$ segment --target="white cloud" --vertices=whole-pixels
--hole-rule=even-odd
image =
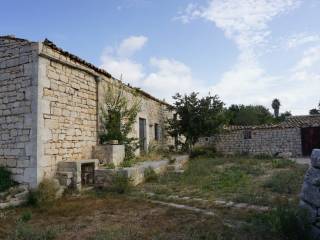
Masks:
[[[176,92],[185,93],[197,90],[194,85],[197,81],[193,79],[191,69],[183,63],[173,59],[151,57],[149,61],[149,65],[153,70],[153,71],[146,73],[147,66],[145,66],[133,60],[133,56],[137,51],[141,50],[148,40],[146,37],[142,36],[137,37],[133,36],[123,40],[118,48],[106,48],[101,57],[101,63],[100,67],[111,73],[115,77],[124,81],[136,87],[139,87],[149,92],[160,99],[164,98],[169,101]]]
[[[289,38],[286,42],[286,48],[289,49],[296,48],[306,44],[315,43],[320,42],[320,35],[318,34],[298,33],[300,34],[296,34],[290,37]]]
[[[269,24],[273,19],[298,7],[303,2],[299,0],[209,0],[208,6],[189,6],[185,12],[178,17],[184,23],[196,18],[201,18],[211,22],[223,31],[226,37],[232,40],[237,46],[239,50],[239,55],[236,64],[223,74],[218,82],[212,85],[211,90],[221,96],[225,103],[262,104],[270,108],[270,102],[274,97],[278,97],[282,102],[283,110],[291,110],[297,114],[307,114],[306,110],[312,108],[313,105],[319,101],[320,83],[320,72],[316,70],[320,68],[320,47],[311,47],[303,53],[301,58],[292,69],[285,69],[278,75],[273,75],[266,70],[260,63],[259,59],[266,49],[271,49],[270,40],[272,36]],[[293,48],[309,43],[315,43],[319,41],[318,36],[314,35],[301,34],[293,37],[286,42],[286,49]]]
[[[148,38],[144,36],[132,36],[128,38],[123,40],[117,50],[117,53],[119,57],[130,57],[135,53],[144,47],[148,40]]]

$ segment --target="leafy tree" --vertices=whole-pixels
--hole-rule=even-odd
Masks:
[[[318,108],[318,109],[315,108],[310,110],[309,113],[311,115],[316,115],[320,114],[320,103],[319,101]]]
[[[227,118],[230,125],[257,125],[273,123],[274,121],[272,114],[270,113],[268,109],[261,105],[231,105],[226,111],[225,113]]]
[[[134,152],[138,147],[137,139],[129,136],[130,133],[136,120],[137,115],[140,110],[141,106],[141,102],[137,96],[137,93],[133,91],[129,95],[124,85],[120,85],[109,84],[104,90],[104,100],[100,107],[100,121],[101,123],[99,137],[101,144],[105,143],[110,140],[118,140],[120,144],[124,144],[126,153],[126,159],[134,158]]]
[[[280,99],[275,98],[272,102],[272,107],[274,111],[274,115],[277,119],[279,116],[279,112],[281,104],[279,100]]]
[[[210,95],[205,97],[199,98],[197,93],[194,92],[189,95],[184,95],[176,94],[173,98],[175,101],[174,106],[171,110],[176,112],[176,117],[168,120],[168,132],[171,136],[175,137],[180,136],[184,136],[185,142],[183,143],[187,150],[192,150],[193,146],[197,141],[199,137],[208,136],[218,132],[220,128],[225,121],[223,110],[223,102],[218,99],[220,98],[216,95],[212,96]]]
[[[280,114],[280,115],[277,119],[278,122],[281,122],[286,120],[286,118],[292,116],[291,112],[290,111],[286,111],[286,112]]]

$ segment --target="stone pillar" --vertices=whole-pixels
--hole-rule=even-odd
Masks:
[[[308,211],[309,215],[309,220],[312,225],[312,234],[315,239],[320,239],[320,149],[314,149],[311,156],[311,165],[306,174],[305,177],[300,197],[301,197],[300,206]]]

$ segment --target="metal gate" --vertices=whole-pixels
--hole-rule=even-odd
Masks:
[[[310,127],[306,128],[302,128],[301,131],[302,148],[302,152],[304,156],[310,156],[314,148],[320,148],[320,127]]]

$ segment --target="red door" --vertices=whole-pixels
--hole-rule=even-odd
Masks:
[[[301,130],[302,146],[302,152],[304,156],[310,156],[314,148],[320,148],[320,127],[310,127],[306,128],[302,128]]]

